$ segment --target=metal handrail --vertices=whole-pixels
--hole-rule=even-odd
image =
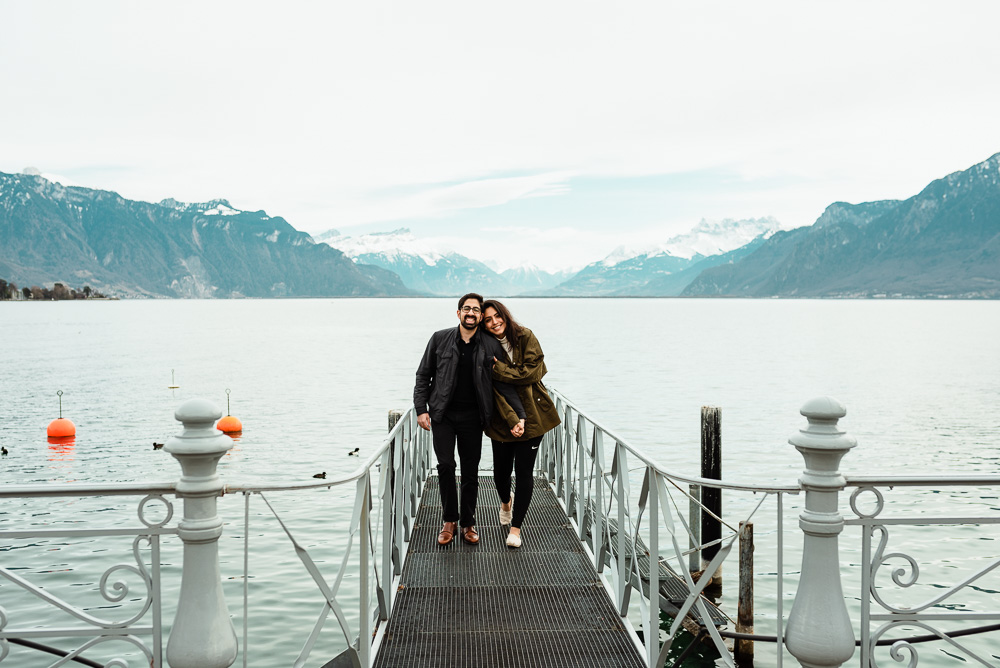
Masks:
[[[936,486],[944,487],[959,486],[1000,486],[1000,475],[957,475],[953,476],[846,476],[846,487],[869,487]]]
[[[366,666],[371,666],[377,644],[393,611],[394,583],[400,576],[417,500],[429,467],[429,436],[418,428],[413,408],[401,415],[379,446],[351,472],[329,480],[287,483],[236,483],[218,487],[216,495],[244,494],[244,542],[249,535],[250,499],[255,494],[263,499],[291,539],[294,550],[328,603],[325,614],[332,610],[345,633],[349,651]],[[139,518],[144,526],[133,528],[62,528],[27,531],[0,531],[0,536],[19,538],[34,536],[134,536],[137,567],[126,567],[135,572],[146,572],[138,553],[138,540],[149,540],[153,543],[152,573],[144,575],[144,584],[152,592],[140,616],[126,622],[132,634],[152,635],[152,645],[148,647],[133,638],[128,641],[144,652],[151,665],[163,666],[159,590],[159,536],[178,533],[178,529],[169,525],[176,503],[184,495],[177,481],[145,483],[105,483],[54,485],[49,484],[0,486],[0,498],[45,498],[99,496],[146,496],[139,504]],[[356,491],[349,538],[337,582],[329,584],[264,495],[273,492],[319,490],[352,485]],[[8,616],[0,617],[0,662],[8,654],[3,644],[23,636],[51,637],[97,635],[121,635],[118,622],[107,622],[83,613],[5,568],[1,573],[18,586],[40,594],[44,602],[69,611],[91,626],[84,628],[51,628],[40,632],[6,627]],[[351,639],[337,592],[348,558],[361,558],[362,581],[360,627]],[[166,517],[147,519],[144,508],[153,498],[167,507]],[[320,619],[298,662],[305,660],[323,623]],[[76,656],[101,641],[98,637],[71,652]],[[244,666],[247,658],[247,617],[244,613]],[[140,624],[152,608],[153,623]],[[244,553],[244,587],[248,581],[247,560]],[[374,584],[375,596],[371,596],[368,582]],[[108,574],[124,567],[112,565]],[[375,512],[370,509],[376,499],[379,503]]]
[[[786,494],[800,494],[802,485],[763,485],[724,481],[674,473],[613,432],[554,389],[550,389],[564,423],[546,435],[538,465],[547,475],[626,625],[630,589],[638,589],[642,624],[658,629],[660,565],[674,558],[690,594],[677,611],[679,620],[694,609],[705,626],[704,632],[729,657],[699,595],[709,578],[693,581],[683,559],[708,546],[721,548],[704,568],[710,576],[726,557],[736,538],[736,531],[722,539],[702,544],[673,496],[690,499],[699,512],[709,512],[683,488],[687,485],[764,495],[750,504],[749,519],[774,496],[777,532],[777,666],[781,665],[785,632],[783,607],[783,500]],[[395,425],[382,442],[354,471],[329,480],[280,483],[233,483],[212,489],[217,495],[244,494],[244,535],[249,537],[250,499],[255,494],[261,497],[287,533],[298,556],[328,604],[301,653],[297,665],[305,661],[328,613],[336,615],[354,658],[366,667],[371,666],[394,609],[395,585],[401,573],[419,494],[430,465],[429,435],[418,428],[412,408]],[[862,649],[864,662],[895,623],[927,627],[942,615],[903,613],[885,604],[873,583],[886,558],[910,556],[885,551],[889,528],[901,524],[990,524],[1000,522],[996,517],[880,517],[883,505],[880,489],[898,487],[1000,487],[1000,475],[977,474],[953,476],[846,476],[841,482],[854,490],[850,505],[856,516],[841,520],[842,525],[862,528]],[[335,583],[328,582],[264,495],[272,492],[320,490],[354,484],[354,506],[343,561]],[[0,498],[41,498],[95,496],[146,496],[139,505],[139,516],[145,526],[128,529],[65,528],[38,530],[37,535],[131,535],[137,556],[139,538],[150,540],[154,546],[150,560],[155,570],[144,580],[154,589],[154,616],[159,614],[158,537],[179,532],[168,524],[174,507],[164,496],[184,497],[183,488],[176,482],[1,486]],[[360,621],[356,636],[349,628],[336,594],[350,556],[356,553],[361,559]],[[669,643],[661,647],[657,634],[647,634],[644,643],[635,640],[650,666],[663,666]],[[140,647],[156,666],[160,665],[160,623],[157,617],[152,626],[139,626],[137,619],[125,622],[142,634],[154,636],[154,648]],[[142,508],[151,498],[167,505],[167,519],[146,521]],[[878,509],[862,512],[856,508],[855,496],[874,493]],[[999,619],[999,613],[947,614],[948,619]],[[629,475],[644,470],[641,490],[633,488]],[[1000,561],[992,561],[972,578],[1000,569]],[[26,531],[0,531],[0,536],[23,537]],[[942,596],[958,593],[971,579],[949,589]],[[639,563],[643,558],[649,576],[644,584]],[[0,642],[15,634],[0,627]],[[888,614],[873,614],[870,608],[880,604]],[[244,625],[244,662],[247,655],[247,621]],[[605,464],[604,439],[609,441],[609,463]],[[30,634],[43,634],[66,629],[40,629]],[[244,588],[249,580],[244,552]],[[868,622],[886,622],[874,632]],[[640,530],[649,540],[649,545],[640,544]],[[629,469],[629,456],[642,465]],[[63,604],[46,593],[47,601]],[[94,624],[86,614],[79,619]],[[801,577],[799,593],[807,582]],[[140,571],[144,561],[136,556]]]
[[[697,527],[686,522],[681,508],[669,497],[671,484],[684,496],[691,498],[682,484],[766,495],[750,511],[751,517],[772,494],[776,500],[777,574],[777,635],[768,637],[778,643],[776,662],[781,667],[786,632],[783,605],[783,496],[803,492],[802,481],[796,486],[743,484],[676,474],[623,439],[553,388],[549,388],[563,422],[545,442],[550,450],[541,464],[595,563],[624,618],[627,612],[628,596],[622,589],[631,587],[639,590],[642,625],[655,629],[659,580],[651,563],[676,558],[678,571],[687,582],[691,595],[678,612],[677,620],[697,605],[692,600],[702,588],[690,580],[681,558],[716,543],[728,551],[736,537],[736,528],[715,517],[733,532],[728,538],[704,544],[694,535],[687,551],[681,541]],[[905,588],[916,581],[916,560],[899,552],[889,554],[885,547],[890,528],[901,525],[994,525],[1000,522],[1000,516],[946,516],[882,517],[883,500],[878,488],[913,488],[1000,487],[1000,475],[971,474],[940,476],[847,476],[840,479],[843,486],[851,489],[850,506],[856,517],[839,518],[840,527],[859,527],[863,530],[861,616],[852,623],[860,623],[863,666],[874,666],[872,654],[876,646],[922,642],[922,635],[888,641],[882,636],[894,626],[910,623],[929,630],[975,660],[980,658],[973,651],[956,643],[954,638],[995,629],[993,625],[945,633],[932,626],[937,618],[968,621],[1000,619],[1000,612],[970,613],[955,612],[915,614],[913,610],[898,610],[884,602],[884,593],[873,584],[884,560],[894,557],[909,561],[912,572],[896,584]],[[925,606],[959,593],[968,584],[1000,569],[1000,560],[990,556],[984,567],[975,566],[974,573],[935,595]],[[650,541],[645,548],[650,560],[648,584],[628,575],[636,569],[635,555],[643,550],[635,542],[641,528]],[[662,666],[670,642],[661,647],[653,634],[646,634],[644,655],[649,666]],[[633,533],[615,555],[625,554],[631,558],[604,571],[608,557],[625,528]],[[642,489],[637,499],[629,496],[628,474],[644,470]],[[877,510],[857,508],[855,497],[874,493]],[[808,435],[828,434],[841,448],[853,438],[836,436],[844,432],[820,429]],[[721,551],[703,570],[709,576],[726,557]],[[808,582],[800,575],[799,594],[806,585],[825,587],[831,583]],[[672,551],[657,534],[665,527],[673,544]],[[642,463],[638,469],[627,469],[626,454]],[[714,642],[728,666],[732,659],[719,641]],[[609,440],[608,462],[614,466],[605,466],[603,439]],[[753,635],[727,632],[725,637],[747,639]],[[700,514],[711,514],[695,499],[691,499]],[[815,483],[808,458],[805,478]],[[871,608],[877,604],[887,611],[877,615]],[[648,511],[648,526],[643,528],[643,513]],[[877,631],[868,627],[874,622],[883,623]],[[715,636],[713,628],[704,628],[705,635]],[[798,648],[787,647],[798,658]],[[893,570],[894,581],[902,572]],[[616,521],[615,503],[619,508]]]
[[[738,483],[681,474],[671,471],[645,454],[626,440],[584,411],[555,388],[546,386],[553,395],[557,395],[564,405],[570,407],[579,414],[584,416],[587,421],[606,435],[613,439],[632,455],[648,467],[665,477],[675,481],[715,488],[742,491],[773,493],[777,492],[796,494],[800,492],[800,487],[796,485],[762,485],[750,483]]]

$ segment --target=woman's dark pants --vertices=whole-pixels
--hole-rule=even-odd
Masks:
[[[501,503],[506,504],[510,502],[511,484],[511,472],[515,473],[516,482],[511,527],[520,528],[529,508],[534,484],[534,465],[542,435],[525,441],[503,442],[491,439],[492,443],[494,464],[494,481]]]

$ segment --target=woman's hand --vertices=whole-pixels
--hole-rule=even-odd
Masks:
[[[514,426],[511,430],[512,435],[517,438],[524,434],[524,427],[525,421],[524,419],[520,419],[517,425]]]

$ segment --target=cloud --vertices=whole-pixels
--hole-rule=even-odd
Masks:
[[[994,32],[1000,20],[1000,3],[977,0],[949,5],[915,0],[821,3],[793,1],[674,3],[645,0],[605,3],[510,1],[501,12],[489,4],[434,0],[417,3],[288,3],[279,11],[257,3],[200,3],[176,13],[148,3],[12,3],[0,24],[0,57],[6,98],[18,103],[0,106],[0,126],[19,129],[0,139],[0,171],[17,171],[27,164],[136,199],[202,201],[224,196],[242,209],[263,209],[310,233],[374,221],[402,221],[502,206],[535,198],[571,199],[579,196],[569,178],[626,178],[727,169],[750,180],[777,174],[793,185],[736,195],[724,188],[676,196],[678,207],[698,211],[688,218],[770,216],[806,225],[830,202],[908,196],[934,178],[976,163],[1000,149],[1000,126],[994,121],[1000,90],[985,84],[1000,67]],[[566,222],[536,218],[518,223],[563,228]],[[624,217],[614,223],[620,232],[642,224]]]
[[[384,193],[360,193],[348,199],[340,200],[331,208],[337,217],[336,229],[347,229],[368,223],[417,220],[437,217],[450,212],[500,206],[520,199],[557,196],[570,193],[568,182],[572,175],[567,172],[552,172],[525,176],[488,178],[447,185],[407,186],[401,194],[398,187]]]

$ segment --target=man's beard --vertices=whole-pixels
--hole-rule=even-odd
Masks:
[[[479,323],[473,318],[471,318],[471,325],[468,318],[463,318],[461,322],[462,327],[468,330],[474,330],[478,327]]]

